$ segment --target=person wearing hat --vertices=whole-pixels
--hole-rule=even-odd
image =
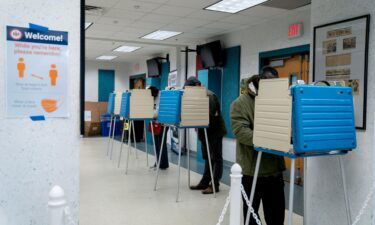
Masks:
[[[223,118],[221,114],[220,102],[217,96],[211,91],[207,89],[207,94],[209,98],[209,126],[207,129],[208,142],[211,156],[211,160],[213,172],[214,180],[214,184],[211,184],[211,178],[208,157],[206,141],[205,136],[204,129],[198,129],[198,138],[201,142],[202,146],[202,154],[205,161],[205,167],[202,179],[200,181],[198,184],[190,187],[193,190],[201,190],[203,194],[213,194],[213,185],[215,185],[216,192],[219,192],[219,183],[222,176],[223,170],[222,143],[223,137],[227,133],[225,126]],[[195,77],[189,77],[186,81],[184,86],[201,86],[201,82]]]
[[[250,196],[250,194],[256,163],[257,153],[254,149],[253,144],[254,115],[255,97],[257,94],[260,79],[267,79],[278,78],[278,73],[273,67],[264,67],[259,75],[255,75],[250,78],[241,79],[241,95],[232,103],[230,115],[233,132],[236,138],[236,161],[242,168],[243,173],[242,184],[247,195]],[[284,225],[285,210],[284,183],[282,173],[285,169],[285,163],[283,157],[263,153],[253,202],[252,206],[257,214],[261,202],[262,202],[265,219],[268,225]],[[246,204],[243,204],[244,222],[246,219],[248,208]],[[256,225],[255,221],[251,216],[249,225]]]

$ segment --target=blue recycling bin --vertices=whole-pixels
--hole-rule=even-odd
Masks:
[[[163,124],[174,125],[178,126],[180,124],[181,116],[181,99],[183,92],[184,91],[178,90],[162,90],[160,96],[159,108],[158,117],[158,122]]]
[[[293,104],[292,111],[293,117],[292,121],[293,125],[293,148],[296,153],[321,152],[327,152],[337,150],[351,150],[356,148],[357,144],[356,139],[355,118],[352,91],[352,87],[320,86],[297,85],[291,88],[291,92],[293,100]]]
[[[102,114],[100,118],[101,118],[101,135],[105,137],[108,137],[109,135],[110,128],[111,114]],[[119,116],[116,116],[115,119],[116,123],[115,136],[120,135],[121,135],[121,128],[122,124]],[[112,124],[113,126],[113,123]]]

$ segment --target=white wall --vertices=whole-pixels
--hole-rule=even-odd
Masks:
[[[79,192],[79,109],[80,53],[80,2],[68,0],[53,1],[37,0],[30,1],[18,0],[0,0],[0,31],[1,35],[0,40],[0,83],[1,91],[5,90],[6,43],[5,34],[6,25],[11,25],[27,27],[29,22],[49,27],[54,30],[61,30],[69,32],[68,86],[69,108],[70,117],[66,119],[50,119],[40,122],[34,122],[27,118],[19,119],[11,119],[5,118],[5,102],[4,91],[0,98],[0,215],[0,223],[5,225],[43,225],[48,224],[48,214],[47,203],[49,190],[56,184],[61,185],[65,190],[68,199],[68,203],[72,210],[75,222],[78,220]]]
[[[98,70],[101,69],[115,70],[115,91],[121,91],[129,89],[129,84],[130,64],[126,63],[114,62],[88,61],[86,61],[85,76],[85,101],[98,101]]]
[[[324,224],[337,225],[347,224],[343,198],[342,183],[339,176],[338,164],[336,158],[317,158],[308,160],[306,174],[307,174],[306,193],[307,193],[305,201],[308,203],[306,209],[306,225]],[[374,153],[374,122],[375,94],[371,89],[375,84],[375,65],[370,62],[374,62],[375,48],[375,24],[372,20],[371,24],[369,53],[368,94],[367,119],[367,130],[357,132],[357,138],[358,146],[355,151],[344,157],[344,160],[346,169],[348,190],[351,202],[352,214],[353,220],[358,213],[370,188],[371,184],[374,179],[375,164]],[[370,13],[373,19],[375,15],[375,0],[359,0],[355,1],[347,0],[313,0],[311,14],[313,27],[319,25],[359,16]],[[358,225],[364,225],[374,224],[374,201],[373,199]]]

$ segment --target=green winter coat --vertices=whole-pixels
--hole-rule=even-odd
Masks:
[[[232,103],[230,116],[231,118],[231,124],[233,132],[236,137],[236,161],[242,168],[244,175],[253,176],[255,169],[257,153],[254,149],[253,144],[254,111],[255,105],[255,93],[250,90],[249,85],[249,78],[241,80],[241,95]],[[263,153],[260,167],[259,176],[270,176],[282,173],[285,169],[285,163],[283,157],[273,155],[265,153]]]

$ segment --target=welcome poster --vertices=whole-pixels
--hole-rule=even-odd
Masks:
[[[68,73],[67,69],[68,51],[68,32],[54,31],[46,29],[42,30],[38,30],[21,27],[7,26],[7,55],[6,90],[6,103],[7,117],[26,117],[42,115],[46,117],[68,117],[68,106],[67,91]]]

